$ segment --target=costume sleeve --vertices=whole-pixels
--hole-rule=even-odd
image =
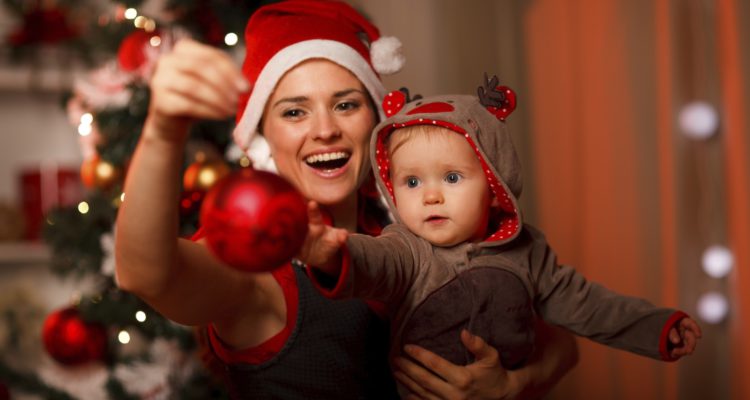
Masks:
[[[377,237],[360,234],[351,234],[347,240],[343,267],[335,289],[332,293],[334,297],[341,298],[354,297],[381,301],[388,304],[399,304],[416,278],[416,266],[419,262],[414,246],[420,246],[419,242],[402,227],[397,224],[391,224]]]
[[[674,361],[669,355],[667,335],[670,327],[687,315],[676,310],[656,307],[646,300],[618,294],[596,283],[591,282],[569,266],[562,266],[557,263],[556,256],[540,233],[531,231],[533,243],[529,255],[531,277],[535,290],[534,307],[546,322],[565,327],[575,333],[605,345],[621,349],[652,358],[667,361]]]

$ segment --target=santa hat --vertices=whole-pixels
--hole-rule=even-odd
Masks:
[[[258,125],[267,101],[281,77],[288,71],[303,61],[311,59],[327,59],[349,70],[361,81],[377,105],[387,93],[378,75],[397,72],[404,63],[404,57],[400,52],[401,44],[398,39],[390,37],[380,37],[378,29],[350,6],[339,1],[321,0],[289,0],[260,7],[250,19],[245,31],[246,55],[242,70],[252,87],[251,92],[240,101],[237,125],[234,132],[235,142],[248,154],[258,154],[253,148],[265,146],[261,136],[257,135]],[[378,109],[381,119],[385,118],[382,110]]]

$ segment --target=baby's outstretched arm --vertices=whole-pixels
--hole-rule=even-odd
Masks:
[[[676,359],[693,353],[696,347],[698,339],[702,338],[702,333],[700,328],[696,322],[690,318],[685,317],[678,322],[669,330],[669,340],[672,344],[672,348],[670,352],[670,356]]]
[[[346,241],[348,233],[345,229],[335,228],[324,223],[323,216],[319,207],[315,201],[308,202],[308,234],[298,256],[299,259],[308,265],[313,266],[330,275],[336,276],[340,273],[341,265],[341,257],[340,248]]]

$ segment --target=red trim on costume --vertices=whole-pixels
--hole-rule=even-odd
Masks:
[[[662,329],[659,341],[659,352],[663,361],[675,361],[680,357],[674,358],[670,356],[669,352],[671,344],[669,340],[669,332],[674,325],[684,318],[690,317],[685,313],[681,311],[675,311],[669,318]]]
[[[503,212],[498,221],[498,229],[483,241],[496,241],[505,240],[512,237],[518,233],[521,227],[519,221],[518,212],[511,199],[505,186],[492,171],[480,151],[478,146],[464,129],[450,122],[420,117],[403,123],[395,123],[385,126],[377,133],[376,148],[376,165],[381,178],[394,204],[395,200],[392,184],[390,180],[390,161],[385,141],[394,130],[410,126],[420,125],[439,126],[455,132],[465,137],[477,156],[487,179],[488,184],[493,194],[499,201],[499,207]]]
[[[224,363],[231,364],[244,363],[257,365],[270,360],[282,350],[295,326],[298,312],[298,300],[299,296],[295,273],[289,262],[283,266],[270,272],[281,287],[287,307],[287,315],[285,327],[272,337],[257,346],[238,350],[232,349],[219,338],[212,323],[208,327],[208,336],[212,347],[215,353]]]
[[[388,321],[390,318],[385,303],[375,300],[365,300],[365,302],[372,312],[373,311],[382,321]]]

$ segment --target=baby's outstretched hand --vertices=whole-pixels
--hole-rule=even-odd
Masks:
[[[670,356],[675,359],[677,359],[685,355],[689,355],[693,353],[696,347],[698,339],[702,338],[702,333],[700,328],[696,322],[691,318],[685,317],[672,327],[668,334],[672,348],[670,352]]]
[[[313,266],[331,275],[338,275],[340,267],[340,249],[347,239],[348,233],[345,229],[335,228],[324,223],[323,216],[319,207],[315,201],[308,202],[308,232],[298,258],[309,266]]]

